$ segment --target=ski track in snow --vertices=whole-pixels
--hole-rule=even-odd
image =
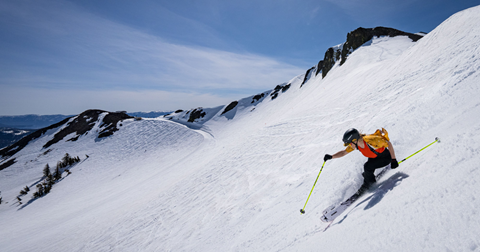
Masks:
[[[97,139],[94,133],[99,131],[99,121],[90,133],[73,142],[62,141],[50,147],[48,154],[42,147],[59,129],[50,130],[14,156],[19,162],[0,172],[0,188],[4,202],[0,206],[0,247],[2,251],[319,251],[479,251],[480,204],[478,200],[480,139],[478,117],[480,113],[480,65],[479,28],[480,6],[455,14],[415,44],[407,37],[377,38],[353,52],[343,66],[336,65],[325,78],[313,77],[300,88],[302,77],[292,78],[290,89],[272,101],[269,96],[254,104],[250,104],[250,99],[241,100],[238,107],[221,117],[221,107],[213,109],[218,113],[202,125],[182,124],[160,118],[137,121],[125,120],[114,135],[103,139]],[[375,188],[360,198],[329,226],[319,220],[322,210],[347,198],[356,191],[362,182],[361,174],[365,158],[357,152],[326,163],[302,216],[298,210],[303,207],[327,152],[332,154],[344,148],[340,137],[351,126],[369,134],[382,127],[387,129],[399,160],[429,144],[438,136],[441,140],[389,172],[375,184]],[[72,173],[54,186],[51,193],[20,209],[15,199],[22,188],[40,181],[46,162],[53,168],[66,152],[82,158],[82,162],[71,168]],[[25,203],[30,194],[23,197]]]

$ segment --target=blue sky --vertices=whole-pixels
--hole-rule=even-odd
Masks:
[[[322,59],[327,48],[345,42],[347,33],[359,27],[372,28],[378,26],[390,27],[409,32],[429,32],[454,13],[478,5],[480,1],[451,0],[411,0],[393,1],[371,0],[361,1],[339,0],[241,0],[237,1],[217,0],[196,1],[192,0],[159,1],[147,0],[130,1],[116,0],[41,0],[0,0],[0,115],[43,114],[77,114],[89,109],[140,111],[164,111],[217,106],[271,89],[302,73]]]

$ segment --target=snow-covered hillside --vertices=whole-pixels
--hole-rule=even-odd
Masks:
[[[47,148],[42,148],[62,127],[51,129],[12,156],[16,163],[0,171],[0,190],[3,201],[0,207],[0,251],[480,251],[480,200],[477,195],[480,184],[480,119],[480,25],[480,6],[457,13],[416,43],[406,36],[376,38],[353,52],[342,66],[336,64],[322,80],[322,75],[312,76],[302,85],[304,75],[297,76],[279,88],[276,99],[271,99],[273,90],[237,101],[235,105],[206,109],[205,117],[191,123],[186,111],[178,111],[170,116],[143,120],[125,119],[117,124],[118,131],[104,139],[96,137],[106,126],[100,122],[107,114],[101,114],[90,132],[71,142],[73,134]],[[358,151],[326,163],[303,215],[298,211],[303,207],[321,166],[326,153],[332,154],[344,148],[341,140],[344,132],[352,126],[368,134],[382,127],[387,128],[398,158],[404,158],[440,137],[442,141],[421,152],[385,175],[372,190],[356,202],[324,232],[326,224],[319,220],[323,209],[350,196],[362,183],[361,173],[366,159]],[[53,168],[66,153],[82,158],[53,187],[50,193],[35,200],[30,200],[46,164]],[[19,205],[16,198],[26,185],[32,188]]]

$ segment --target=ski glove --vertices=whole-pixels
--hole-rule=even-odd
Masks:
[[[324,160],[325,162],[333,158],[332,155],[326,154],[324,158]]]
[[[394,169],[398,167],[399,165],[396,159],[392,159],[391,164],[391,168]]]

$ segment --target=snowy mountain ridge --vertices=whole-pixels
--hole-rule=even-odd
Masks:
[[[408,36],[411,40],[415,42],[422,38],[424,34],[418,33],[416,34],[408,33],[391,28],[379,27],[367,29],[361,27],[347,34],[347,41],[341,44],[332,47],[327,50],[323,59],[318,62],[319,63],[307,70],[305,74],[297,76],[288,82],[277,86],[272,90],[268,90],[262,93],[249,97],[243,99],[239,101],[234,101],[228,105],[209,109],[197,108],[188,111],[178,110],[173,113],[163,116],[171,120],[175,120],[182,123],[186,122],[193,123],[193,122],[203,124],[214,117],[223,115],[232,110],[236,111],[236,106],[239,105],[240,109],[256,106],[266,98],[270,96],[272,100],[277,98],[279,94],[287,91],[296,80],[303,78],[300,88],[308,81],[321,73],[323,79],[327,74],[329,70],[340,60],[340,66],[344,64],[350,54],[355,50],[375,37],[385,37]],[[234,118],[230,115],[229,119]],[[233,112],[229,114],[235,114]]]
[[[328,49],[323,60],[322,60],[315,66],[307,70],[305,74],[293,78],[290,82],[277,85],[274,89],[236,101],[234,101],[227,105],[220,106],[213,108],[203,108],[201,107],[186,111],[180,110],[170,113],[166,113],[163,117],[185,125],[191,128],[198,129],[204,124],[215,117],[224,117],[230,120],[234,118],[237,110],[241,110],[250,109],[252,112],[258,104],[268,97],[272,100],[276,99],[281,93],[285,93],[297,81],[303,78],[300,88],[312,78],[314,78],[321,72],[323,78],[338,60],[341,66],[353,51],[370,40],[374,37],[389,36],[389,37],[402,36],[407,36],[415,42],[423,36],[403,32],[396,29],[381,27],[371,29],[359,28],[349,33],[346,42]],[[134,118],[126,113],[126,111],[110,112],[99,110],[88,110],[76,116],[66,117],[60,121],[61,115],[51,116],[54,118],[46,117],[51,120],[59,119],[59,122],[39,130],[33,134],[12,145],[0,150],[0,157],[5,160],[0,164],[0,170],[4,169],[13,164],[16,159],[7,159],[25,147],[30,141],[39,137],[47,130],[66,124],[67,130],[62,130],[56,133],[53,139],[42,147],[46,149],[51,145],[61,140],[67,135],[71,133],[76,132],[75,136],[66,141],[75,141],[80,137],[88,133],[96,123],[108,124],[109,128],[105,129],[98,134],[98,138],[109,136],[118,130],[116,124],[125,119]],[[42,116],[28,115],[29,116],[9,117],[3,117],[7,120],[14,121],[20,121],[24,118],[29,118],[36,117],[42,120]],[[109,120],[105,122],[98,121],[98,114],[107,113],[105,116],[109,118],[115,117],[115,120]],[[86,118],[93,121],[89,123],[83,119]]]
[[[108,137],[98,138],[98,134],[110,125],[101,123],[108,113],[102,112],[88,132],[72,141],[78,134],[73,131],[45,149],[45,145],[67,125],[49,129],[2,163],[15,158],[16,162],[0,171],[0,196],[4,201],[0,206],[0,247],[6,251],[319,251],[479,251],[478,237],[480,220],[477,191],[480,184],[478,167],[480,146],[479,126],[480,36],[480,6],[456,13],[423,38],[414,43],[408,36],[375,37],[352,52],[341,66],[338,60],[324,78],[316,70],[296,77],[272,90],[211,109],[180,111],[164,117],[136,121],[130,117],[116,122],[117,131]],[[381,127],[387,128],[398,159],[405,158],[440,136],[443,142],[423,151],[384,176],[375,187],[335,221],[326,232],[320,216],[324,208],[348,198],[360,185],[364,157],[357,152],[326,163],[303,215],[298,210],[302,208],[323,162],[323,155],[343,149],[341,136],[351,126],[369,134]],[[42,169],[48,163],[52,168],[66,153],[82,158],[52,187],[51,192],[24,207],[15,199],[26,185],[32,188],[43,180]],[[30,193],[19,197],[24,203],[32,197]]]

